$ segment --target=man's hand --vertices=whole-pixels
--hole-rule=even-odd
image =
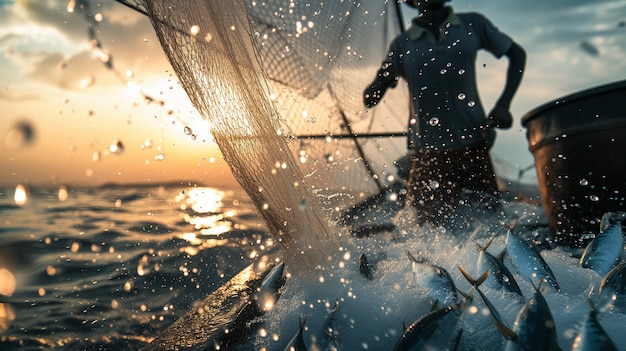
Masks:
[[[511,128],[513,123],[513,119],[512,115],[507,108],[499,106],[495,106],[493,110],[489,114],[489,119],[492,124],[497,128],[502,129],[507,129]]]
[[[380,86],[379,84],[372,84],[371,86],[367,87],[363,94],[363,98],[364,104],[367,108],[371,108],[377,105],[382,98],[385,92]]]

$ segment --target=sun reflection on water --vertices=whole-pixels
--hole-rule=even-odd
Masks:
[[[232,209],[225,209],[223,200],[226,195],[225,192],[217,189],[205,187],[197,187],[183,191],[176,197],[176,201],[180,203],[180,209],[185,212],[183,217],[186,222],[194,226],[196,231],[192,232],[186,232],[179,235],[179,238],[189,242],[190,246],[180,249],[190,255],[196,255],[201,250],[227,245],[230,240],[219,236],[233,230],[233,224],[231,218],[237,215],[237,211]]]

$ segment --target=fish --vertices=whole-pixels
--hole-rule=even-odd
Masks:
[[[598,350],[607,351],[618,351],[617,347],[597,320],[597,314],[596,309],[592,306],[589,313],[584,322],[580,331],[576,337],[572,345],[572,351],[594,351]]]
[[[598,309],[603,310],[612,308],[616,306],[622,307],[626,307],[626,261],[623,261],[609,271],[602,279],[598,285],[598,300],[596,303]]]
[[[307,349],[303,337],[304,326],[306,321],[306,315],[302,315],[300,318],[300,323],[298,332],[292,338],[284,350],[287,351],[306,351]]]
[[[322,330],[318,334],[316,341],[317,346],[316,350],[326,350],[335,351],[340,350],[339,340],[340,341],[339,319],[341,316],[341,311],[340,307],[339,300],[336,300],[333,309],[329,311],[328,315],[326,317]]]
[[[484,247],[477,243],[476,246],[479,254],[477,267],[479,271],[485,271],[490,270],[491,272],[485,283],[489,286],[493,288],[499,289],[503,288],[507,291],[518,294],[519,296],[523,296],[520,288],[513,276],[513,275],[506,266],[503,261],[504,252],[497,257],[487,252],[487,248],[492,244],[494,238],[492,238]]]
[[[588,268],[594,270],[601,276],[607,274],[613,267],[619,263],[624,246],[624,242],[621,223],[626,217],[626,212],[608,212],[603,215],[601,222],[601,229],[599,234],[592,240],[587,245],[580,259],[579,265],[583,268]]]
[[[284,267],[284,262],[281,262],[273,268],[262,281],[258,290],[254,297],[254,299],[261,314],[267,312],[273,308],[276,302],[280,297],[280,288],[284,285],[285,281],[283,277]]]
[[[502,330],[504,336],[508,339],[516,337],[508,326],[506,322],[501,316],[495,307],[479,288],[482,283],[485,282],[490,274],[490,271],[488,270],[480,277],[477,279],[473,279],[459,264],[458,267],[462,274],[474,288],[479,294],[484,303],[489,311],[490,316],[494,324],[498,329]]]
[[[369,261],[364,253],[362,253],[359,257],[358,261],[358,265],[357,269],[361,275],[369,280],[373,280],[372,266],[370,265]]]
[[[506,251],[514,267],[522,277],[532,283],[542,279],[550,286],[560,292],[560,287],[551,269],[545,261],[538,250],[534,246],[530,245],[521,239],[518,235],[513,232],[513,228],[509,228],[507,235]]]
[[[508,339],[505,350],[510,351],[536,351],[540,350],[547,351],[556,351],[560,350],[557,340],[556,326],[552,314],[546,301],[541,292],[541,283],[545,280],[542,278],[537,286],[533,285],[535,290],[533,294],[519,312],[517,316],[512,329],[508,329],[505,325],[496,325],[498,329],[504,337]]]
[[[396,343],[393,349],[395,351],[434,350],[456,350],[460,342],[460,337],[463,329],[458,327],[465,307],[465,299],[461,304],[457,303],[441,308],[432,311],[419,318],[408,327],[404,331]]]
[[[415,282],[418,286],[429,290],[429,295],[443,307],[456,303],[458,300],[458,291],[449,273],[443,268],[439,266],[426,263],[419,260],[408,251],[408,256],[412,263],[412,270],[414,274]]]

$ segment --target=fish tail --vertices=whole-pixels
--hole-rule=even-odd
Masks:
[[[491,270],[490,269],[483,273],[479,278],[475,279],[464,270],[461,265],[457,265],[459,269],[463,275],[468,281],[471,285],[477,288],[487,279],[490,274]]]

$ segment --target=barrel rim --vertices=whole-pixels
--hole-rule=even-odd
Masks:
[[[626,128],[626,121],[622,120],[611,120],[609,121],[599,122],[595,124],[594,128],[591,132],[586,126],[571,128],[563,133],[570,137],[576,137],[585,134],[589,134],[613,130],[617,128],[621,129]],[[533,144],[529,144],[529,151],[534,154],[535,151],[548,145],[559,142],[562,142],[562,139],[558,139],[553,136],[549,136],[542,139]]]
[[[528,123],[533,119],[548,111],[558,108],[566,104],[570,104],[583,99],[586,99],[593,96],[607,93],[615,90],[626,89],[626,80],[622,80],[600,86],[587,89],[570,94],[553,100],[547,103],[541,105],[530,111],[523,116],[521,120],[522,126],[527,128]]]

